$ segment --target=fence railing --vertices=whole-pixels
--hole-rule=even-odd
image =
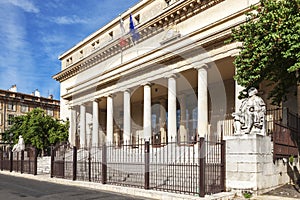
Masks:
[[[12,152],[11,148],[6,148],[3,146],[0,150],[0,171],[7,170],[11,172],[13,171],[22,173],[26,173],[36,175],[37,173],[37,153],[36,149],[31,147],[27,147],[24,151],[18,152]]]
[[[104,144],[98,147],[76,149],[76,147],[71,147],[65,144],[52,150],[51,169],[51,177],[56,177],[77,180],[96,182],[100,182],[103,184],[109,184],[118,185],[148,189],[193,194],[203,195],[220,192],[225,190],[225,141],[207,141],[202,138],[197,137],[196,143],[190,143],[186,142],[178,143],[178,141],[170,142],[158,146],[150,141],[141,141],[137,144],[131,145],[108,145]],[[74,167],[69,167],[71,162]]]
[[[275,160],[279,158],[288,158],[292,156],[296,157],[299,155],[300,149],[300,117],[296,114],[291,112],[287,109],[283,109],[283,118],[282,122],[280,121],[274,123],[274,130],[272,136],[274,152],[273,153],[273,159]]]

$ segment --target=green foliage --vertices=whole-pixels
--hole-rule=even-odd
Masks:
[[[252,192],[250,191],[243,191],[242,193],[244,197],[244,198],[249,199],[252,197]]]
[[[40,150],[45,150],[51,145],[53,145],[59,142],[66,141],[68,137],[68,132],[69,122],[63,123],[45,114],[45,111],[39,108],[37,108],[26,114],[27,115],[19,116],[13,118],[13,124],[8,131],[3,132],[3,140],[9,142],[11,138],[14,144],[18,142],[19,135],[23,136],[25,144],[30,144]]]
[[[294,161],[294,156],[292,154],[289,158],[289,162],[292,164]]]
[[[247,88],[253,86],[258,87],[261,82],[266,80],[272,84],[273,88],[269,95],[272,100],[273,104],[279,104],[284,101],[291,87],[296,85],[300,78],[297,74],[300,67],[300,0],[260,0],[260,6],[252,6],[252,10],[248,13],[246,22],[238,28],[233,30],[232,35],[232,42],[242,42],[241,50],[234,62],[237,70],[234,78],[241,85]]]

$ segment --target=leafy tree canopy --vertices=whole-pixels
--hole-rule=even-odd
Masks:
[[[279,105],[281,102],[286,100],[286,96],[289,92],[292,86],[295,86],[300,79],[300,74],[298,77],[298,70],[300,66],[300,0],[261,0],[259,6],[251,6],[252,10],[247,15],[247,21],[238,28],[234,29],[232,35],[232,41],[238,42],[242,42],[241,50],[234,62],[236,70],[235,80],[242,86],[248,88],[252,86],[258,87],[262,81],[267,81],[274,87],[269,94],[273,104]]]
[[[68,121],[64,123],[49,116],[45,114],[45,111],[39,108],[36,108],[26,114],[26,115],[14,117],[12,120],[12,125],[9,130],[5,131],[3,134],[3,140],[8,142],[12,139],[14,144],[18,142],[19,135],[23,135],[22,136],[26,145],[29,144],[33,146],[42,151],[46,149],[51,145],[53,145],[59,142],[66,141],[68,138],[68,131],[69,123]]]

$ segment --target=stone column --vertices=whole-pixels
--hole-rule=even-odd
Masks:
[[[161,99],[160,102],[160,117],[159,121],[160,127],[161,141],[162,143],[166,143],[167,138],[166,125],[166,99]]]
[[[114,96],[110,95],[108,96],[107,97],[107,131],[106,140],[107,144],[111,145],[113,142],[113,97]]]
[[[69,138],[68,139],[71,145],[72,146],[76,146],[76,130],[77,132],[76,127],[76,110],[74,106],[73,106],[69,108],[71,112],[70,119],[69,135]]]
[[[207,69],[208,71],[208,65],[205,64],[197,68],[198,72],[198,114],[197,131],[199,136],[201,137],[205,137],[208,133],[208,92],[207,88],[208,84],[208,74]]]
[[[179,132],[180,136],[179,139],[180,137],[180,142],[184,142],[188,141],[187,135],[186,124],[186,96],[185,94],[181,94],[179,97],[180,107],[180,123]]]
[[[177,129],[176,124],[177,126],[176,119],[176,109],[177,111],[176,104],[176,77],[177,76],[173,75],[169,77],[168,78],[168,142],[172,142],[175,141],[177,133]]]
[[[152,130],[151,125],[151,87],[150,83],[148,83],[144,85],[144,115],[143,122],[144,136],[145,140],[149,141],[150,139]]]
[[[92,132],[92,146],[98,147],[99,145],[99,104],[97,99],[96,98],[93,102],[93,123],[92,127],[93,125]]]
[[[82,148],[86,147],[86,106],[83,104],[81,104],[80,107],[80,147]]]
[[[130,95],[130,90],[125,90],[124,93],[124,107],[123,128],[124,128],[123,133],[123,138],[124,144],[130,144],[131,142],[131,110]]]

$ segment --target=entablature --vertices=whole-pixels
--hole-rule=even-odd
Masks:
[[[149,20],[146,22],[137,26],[137,30],[141,36],[137,43],[140,43],[153,36],[163,31],[169,27],[177,24],[188,19],[189,18],[225,0],[187,0],[185,1],[179,1],[167,7],[164,11],[154,18]],[[120,52],[130,48],[134,45],[131,41],[131,36],[132,35],[128,34],[123,37],[127,44],[126,46],[122,47],[120,46],[119,41],[120,37],[114,40],[106,46],[103,47],[96,50],[91,54],[76,61],[71,64],[65,69],[52,77],[59,82],[62,82],[75,75],[94,66],[115,55],[120,53]],[[176,39],[181,35],[176,35]],[[164,45],[165,43],[161,44]]]

